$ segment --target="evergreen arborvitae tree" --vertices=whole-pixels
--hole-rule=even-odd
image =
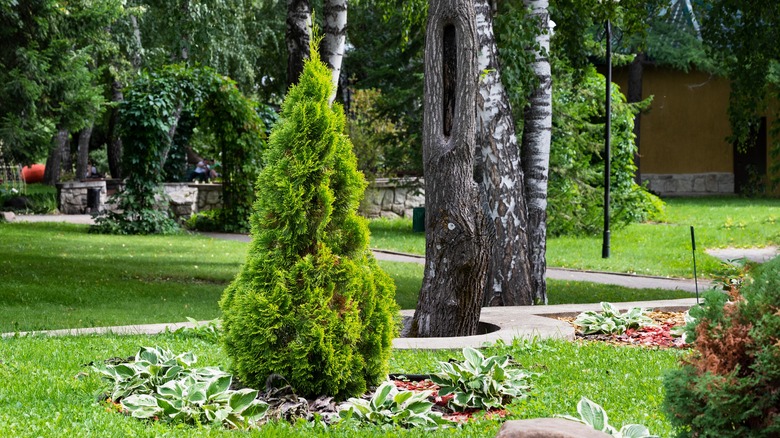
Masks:
[[[330,72],[313,49],[298,83],[291,88],[282,107],[281,118],[271,133],[265,167],[258,178],[255,210],[251,219],[252,241],[246,261],[236,278],[225,291],[220,303],[223,313],[224,345],[242,382],[251,386],[262,386],[268,376],[274,373],[284,376],[300,396],[330,395],[342,398],[358,395],[385,378],[392,340],[397,331],[395,289],[391,279],[380,269],[368,248],[367,222],[356,213],[366,185],[363,175],[358,172],[350,141],[344,133],[345,119],[342,108],[328,105],[331,88]]]

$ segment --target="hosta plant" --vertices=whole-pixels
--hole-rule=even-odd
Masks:
[[[636,328],[653,325],[653,321],[650,317],[646,316],[646,309],[634,307],[622,314],[613,304],[606,302],[601,302],[602,312],[588,311],[580,313],[572,323],[579,327],[580,331],[585,335],[601,333],[610,334],[621,334],[630,328]]]
[[[92,366],[112,385],[107,396],[135,418],[156,418],[163,421],[197,423],[214,423],[236,428],[250,428],[266,411],[268,405],[256,399],[258,391],[250,389],[229,390],[233,377],[219,367],[193,367],[197,357],[191,353],[174,354],[168,350],[157,347],[143,347],[130,360]]]
[[[599,431],[604,432],[616,438],[657,438],[657,436],[650,434],[649,430],[645,426],[637,424],[631,424],[625,425],[619,430],[609,424],[606,412],[601,406],[583,396],[577,406],[577,410],[580,416],[579,418],[567,415],[557,415],[557,417],[563,418],[579,422],[590,426]]]
[[[121,404],[133,417],[145,419],[155,418],[164,421],[197,424],[210,423],[245,429],[254,426],[264,415],[268,408],[267,404],[257,399],[258,391],[253,389],[229,390],[233,377],[228,374],[216,376],[204,381],[197,378],[197,372],[182,379],[169,381],[157,388],[155,394],[134,394],[122,399]]]
[[[480,409],[487,410],[501,407],[516,398],[526,397],[526,391],[529,387],[527,380],[530,374],[513,366],[513,362],[509,356],[496,356],[486,357],[478,351],[467,346],[462,352],[465,358],[464,362],[440,362],[440,372],[431,376],[431,380],[440,386],[439,396],[453,395],[447,406],[456,411],[463,411],[469,409]]]
[[[385,428],[399,427],[419,427],[427,429],[434,429],[452,423],[442,418],[441,414],[431,410],[434,403],[428,400],[433,391],[399,391],[392,382],[386,381],[379,386],[370,400],[351,398],[339,407],[339,415],[343,421],[353,420],[378,425]]]
[[[100,364],[92,367],[106,380],[110,382],[113,386],[108,395],[110,399],[117,401],[131,394],[151,394],[155,392],[156,388],[169,381],[178,379],[190,374],[196,358],[191,352],[175,355],[168,350],[156,347],[142,347],[136,355],[130,360],[112,364]],[[213,369],[203,369],[212,374],[219,370]]]

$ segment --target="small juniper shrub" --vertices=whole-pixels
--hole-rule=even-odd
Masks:
[[[765,264],[753,272],[754,276],[729,291],[728,295],[714,291],[706,293],[704,306],[690,310],[697,321],[687,328],[695,349],[691,355],[683,359],[681,368],[670,372],[665,378],[666,396],[663,406],[680,437],[780,437],[780,258]]]
[[[393,282],[378,266],[368,248],[367,222],[356,213],[366,185],[363,175],[359,173],[349,139],[344,133],[345,120],[342,107],[327,104],[331,89],[330,73],[314,49],[298,84],[291,88],[282,107],[281,117],[271,133],[265,163],[257,182],[257,199],[251,219],[252,240],[246,261],[236,278],[225,291],[220,304],[223,311],[224,345],[242,382],[251,386],[262,386],[268,376],[275,373],[284,376],[300,396],[330,395],[342,399],[364,393],[368,385],[375,385],[386,378],[392,338],[397,334],[396,307]]]

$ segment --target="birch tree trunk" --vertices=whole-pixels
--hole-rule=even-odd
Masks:
[[[525,183],[528,212],[528,234],[531,258],[531,275],[534,303],[547,304],[545,274],[546,276],[546,247],[547,189],[552,122],[552,113],[551,74],[548,56],[550,39],[548,5],[548,0],[523,0],[530,11],[530,15],[538,20],[539,29],[536,40],[541,50],[534,53],[535,59],[531,66],[538,79],[539,86],[534,90],[524,111],[524,127],[522,139],[522,161]]]
[[[426,264],[422,288],[409,335],[423,337],[476,335],[489,263],[492,234],[487,231],[489,220],[482,207],[483,201],[479,187],[474,180],[475,146],[475,109],[478,74],[475,20],[472,0],[430,0],[425,53],[425,78],[423,134],[423,149],[426,202]]]
[[[474,0],[477,33],[479,44],[478,71],[481,72],[476,100],[477,110],[476,140],[477,148],[477,175],[487,202],[486,207],[495,235],[495,243],[492,248],[491,267],[486,286],[484,305],[489,306],[533,305],[533,294],[530,276],[530,268],[524,181],[520,160],[520,153],[508,96],[501,81],[496,42],[494,37],[491,5],[488,0]]]
[[[303,69],[304,60],[309,57],[309,46],[312,24],[309,0],[287,0],[286,34],[285,35],[288,52],[287,79],[288,87],[298,82],[299,77]]]
[[[332,104],[335,99],[339,83],[342,61],[345,50],[347,23],[347,16],[348,0],[325,0],[323,7],[324,24],[323,29],[324,36],[321,45],[321,55],[324,61],[331,71],[333,88],[329,101]]]
[[[84,179],[87,172],[89,148],[89,145],[93,129],[94,122],[90,121],[88,125],[80,131],[79,135],[77,159],[76,170],[76,179],[79,180]]]

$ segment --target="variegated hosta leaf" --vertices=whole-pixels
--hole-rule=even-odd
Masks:
[[[132,362],[92,367],[113,384],[112,399],[120,402],[134,417],[143,418],[159,417],[163,421],[186,421],[194,423],[210,422],[240,428],[252,427],[266,413],[268,405],[256,399],[258,391],[251,389],[229,390],[233,377],[219,367],[191,368],[196,359],[192,353],[184,353],[175,357],[170,351],[154,347],[142,347]]]
[[[439,395],[455,394],[449,403],[451,408],[459,411],[474,408],[482,409],[501,406],[515,397],[521,396],[528,387],[525,380],[529,375],[513,368],[511,359],[507,356],[494,356],[486,358],[478,351],[467,347],[462,351],[466,360],[462,362],[439,362],[442,372],[432,375],[432,381],[440,386]],[[459,371],[457,374],[450,371]]]
[[[577,410],[580,415],[580,419],[567,415],[554,415],[557,417],[575,421],[586,424],[592,427],[596,430],[602,431],[616,438],[659,438],[655,435],[651,435],[646,427],[642,425],[634,424],[624,425],[619,431],[608,423],[607,414],[601,406],[583,396],[577,406]]]

